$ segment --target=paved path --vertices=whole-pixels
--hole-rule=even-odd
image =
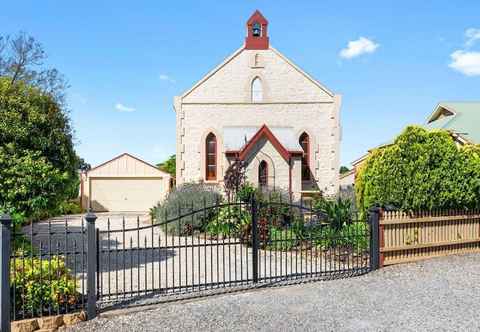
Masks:
[[[417,263],[390,267],[359,277],[260,290],[226,295],[215,296],[194,301],[163,304],[147,308],[143,307],[126,311],[107,312],[97,319],[77,325],[71,331],[253,331],[437,331],[480,331],[480,254],[470,254],[434,259]]]

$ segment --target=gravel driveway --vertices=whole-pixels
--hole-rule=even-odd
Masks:
[[[163,304],[120,311],[104,312],[100,318],[74,326],[71,331],[187,331],[251,331],[255,330],[272,331],[474,331],[480,330],[480,255],[469,254],[435,259],[411,264],[388,267],[359,277],[260,290],[205,298],[194,301]]]

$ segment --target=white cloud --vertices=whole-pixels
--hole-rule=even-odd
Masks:
[[[480,75],[480,52],[469,51],[461,50],[457,50],[450,55],[452,61],[448,66],[458,71],[465,75],[470,76],[476,76]]]
[[[115,109],[120,112],[132,112],[136,111],[136,109],[131,107],[126,106],[120,103],[118,103],[115,105]]]
[[[159,77],[160,80],[167,81],[173,83],[175,83],[175,80],[173,79],[168,75],[164,74],[160,74]]]
[[[380,45],[365,37],[360,37],[359,39],[353,41],[349,41],[347,47],[340,51],[340,57],[347,59],[351,59],[360,55],[365,54],[374,53],[379,46]]]
[[[465,36],[466,40],[465,45],[467,48],[472,47],[479,39],[480,41],[480,29],[470,28],[465,31]]]

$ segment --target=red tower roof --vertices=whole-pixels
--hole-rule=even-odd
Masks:
[[[256,10],[247,22],[247,36],[245,42],[245,48],[253,50],[263,50],[269,48],[269,40],[267,28],[268,26],[268,22],[264,16],[259,12],[261,11]]]

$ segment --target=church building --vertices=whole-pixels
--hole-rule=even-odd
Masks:
[[[176,125],[177,185],[187,182],[203,182],[222,186],[225,172],[231,163],[239,159],[245,161],[247,181],[262,188],[287,190],[294,201],[320,192],[327,196],[337,194],[339,186],[340,118],[341,96],[334,93],[301,69],[277,50],[271,46],[268,31],[268,20],[257,10],[247,22],[245,42],[242,46],[182,95],[174,98],[174,109],[176,113]]]

